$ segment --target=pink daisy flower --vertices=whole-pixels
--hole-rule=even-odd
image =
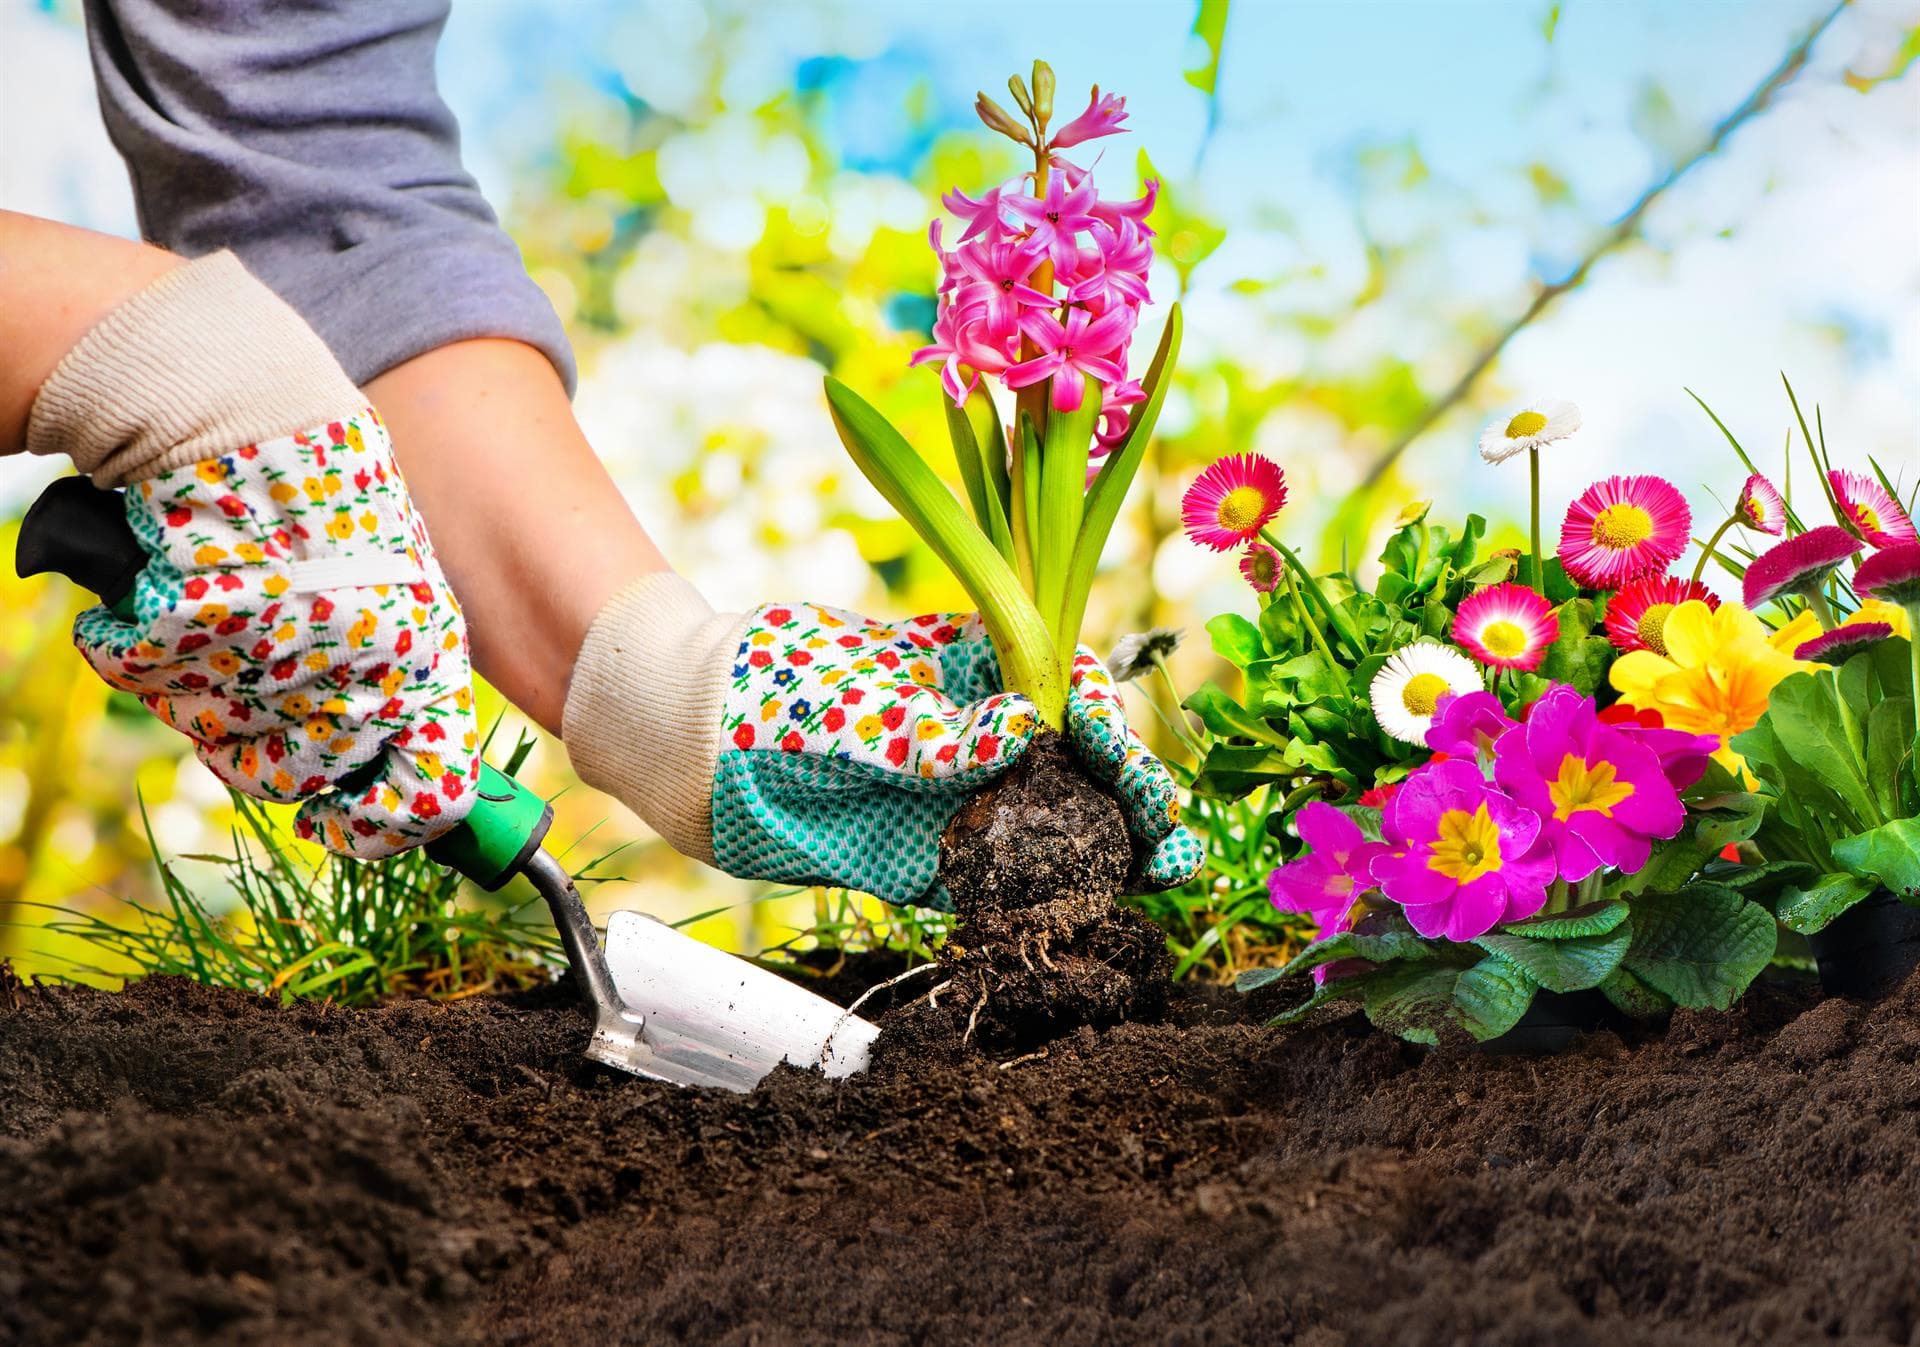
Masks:
[[[1264,543],[1255,542],[1248,547],[1239,565],[1240,572],[1252,588],[1258,593],[1272,593],[1280,586],[1282,575],[1282,561],[1278,552]]]
[[[1702,582],[1670,576],[1646,576],[1626,584],[1608,602],[1604,624],[1609,640],[1621,651],[1648,650],[1663,657],[1668,653],[1663,636],[1666,620],[1678,604],[1691,600],[1703,601],[1711,611],[1719,606],[1719,599]]]
[[[1920,605],[1920,543],[1881,550],[1862,563],[1854,576],[1853,587],[1861,594],[1906,607]],[[1916,638],[1920,640],[1920,631],[1916,631]]]
[[[1914,543],[1920,539],[1910,518],[1896,500],[1873,478],[1861,473],[1843,470],[1830,470],[1828,479],[1844,523],[1877,549]]]
[[[1786,524],[1786,512],[1784,500],[1777,488],[1763,475],[1756,472],[1749,476],[1742,488],[1736,506],[1736,512],[1742,524],[1749,528],[1775,536],[1783,535]]]
[[[1690,535],[1691,513],[1682,494],[1657,475],[1613,476],[1593,484],[1568,506],[1557,554],[1570,577],[1586,589],[1616,590],[1639,576],[1664,572],[1685,550]]]
[[[1782,541],[1751,561],[1743,577],[1743,596],[1746,608],[1755,609],[1786,594],[1799,593],[1810,597],[1819,590],[1834,569],[1862,549],[1863,543],[1853,534],[1835,525],[1823,525]]]
[[[1894,633],[1891,624],[1879,622],[1851,622],[1823,633],[1799,645],[1794,652],[1795,659],[1837,666],[1843,664],[1854,655],[1892,637]]]
[[[1530,671],[1538,667],[1558,633],[1558,625],[1548,602],[1528,586],[1508,582],[1484,588],[1465,599],[1458,608],[1452,628],[1452,638],[1482,664],[1499,669]]]
[[[1196,543],[1217,551],[1230,551],[1254,540],[1288,500],[1282,468],[1258,454],[1240,454],[1223,457],[1204,469],[1182,497],[1182,522],[1186,532]]]

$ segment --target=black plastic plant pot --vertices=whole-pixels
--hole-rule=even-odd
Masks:
[[[1481,1051],[1494,1055],[1544,1055],[1562,1052],[1580,1036],[1601,1029],[1621,1029],[1631,1021],[1597,989],[1561,993],[1542,989],[1536,993],[1530,1006],[1512,1029],[1479,1045]]]
[[[1872,1000],[1882,998],[1899,986],[1920,964],[1920,909],[1902,902],[1890,892],[1882,889],[1848,909],[1821,931],[1807,936],[1826,994]]]

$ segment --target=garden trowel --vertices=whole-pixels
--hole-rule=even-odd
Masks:
[[[878,1027],[762,967],[704,944],[643,913],[620,910],[609,919],[604,950],[571,876],[542,845],[552,819],[551,806],[509,776],[482,763],[476,802],[462,825],[428,845],[428,855],[491,892],[523,873],[546,900],[595,1028],[586,1055],[616,1069],[672,1083],[747,1091],[781,1062],[821,1069],[831,1078],[864,1070]],[[98,490],[83,478],[66,478],[49,485],[22,521],[15,564],[20,577],[57,571],[92,590],[116,614],[131,619],[134,582],[146,559],[126,520],[120,492]]]

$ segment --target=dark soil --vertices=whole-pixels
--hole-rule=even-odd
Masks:
[[[1225,993],[1182,990],[1164,1023],[1080,1031],[1025,1061],[893,1053],[875,1073],[839,1085],[785,1069],[747,1097],[685,1092],[582,1065],[586,1028],[561,989],[506,1000],[397,1004],[371,1012],[278,1006],[163,979],[120,994],[0,986],[0,1343],[22,1344],[1032,1343],[1340,1344],[1915,1343],[1920,1311],[1920,978],[1875,1008],[1763,982],[1732,1014],[1683,1013],[1639,1043],[1601,1032],[1558,1057],[1530,1058],[1405,1047],[1350,1016],[1283,1033],[1244,1023]]]
[[[1141,915],[1115,906],[1136,861],[1120,805],[1085,773],[1065,738],[1043,731],[1018,765],[963,806],[941,838],[941,873],[959,922],[941,953],[932,993],[910,1009],[911,1023],[894,1026],[895,1045],[915,1054],[976,1046],[1003,1051],[1023,1050],[1080,1027],[1158,1021],[1167,1013],[1170,965],[1162,933]]]

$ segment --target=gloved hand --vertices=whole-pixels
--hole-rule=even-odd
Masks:
[[[127,519],[150,560],[135,583],[131,623],[97,606],[76,620],[75,644],[98,673],[193,741],[196,754],[226,783],[259,799],[301,803],[296,827],[338,853],[375,859],[431,840],[455,826],[472,805],[479,758],[464,623],[394,462],[386,431],[315,334],[228,254],[179,267],[111,313],[70,352],[39,393],[28,425],[30,450],[68,453],[100,486],[126,485]]]
[[[712,614],[683,580],[664,574],[640,581],[612,600],[586,640],[570,688],[562,731],[582,778],[627,800],[679,850],[746,878],[844,885],[896,902],[937,905],[938,837],[967,797],[1009,769],[1031,746],[1038,722],[1027,698],[1002,692],[997,658],[977,616],[927,615],[892,624],[810,604],[769,605],[744,616]],[[1072,674],[1067,728],[1091,770],[1111,786],[1146,859],[1140,880],[1151,888],[1178,884],[1199,868],[1200,843],[1178,823],[1177,791],[1164,768],[1126,728],[1111,680],[1091,652],[1082,651]]]

